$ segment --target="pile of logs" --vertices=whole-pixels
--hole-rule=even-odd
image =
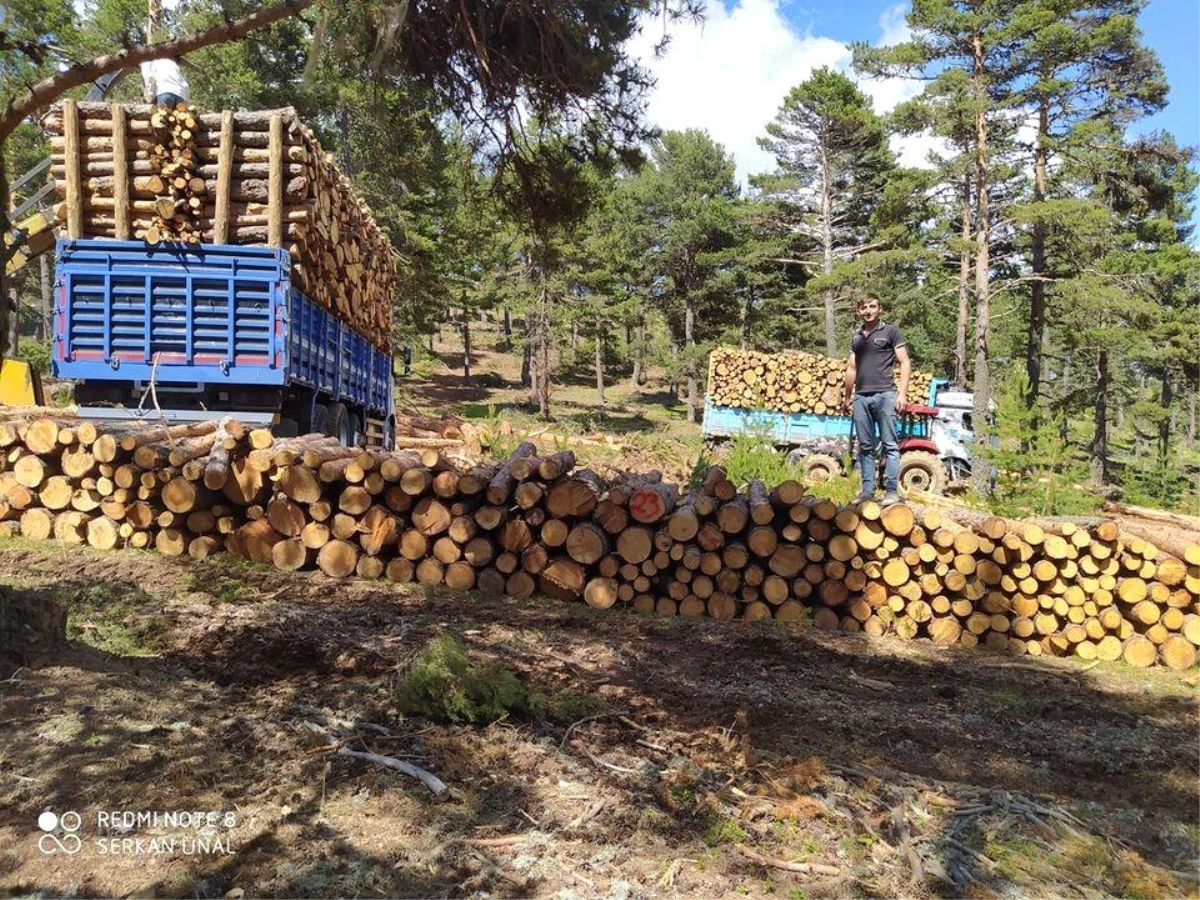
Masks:
[[[199,113],[189,108],[166,110],[153,106],[66,101],[53,107],[42,124],[50,135],[52,172],[61,197],[60,212],[71,238],[93,237],[235,244],[263,244],[288,250],[292,258],[292,285],[382,347],[390,346],[392,305],[396,288],[395,251],[349,183],[292,108],[250,112]]]
[[[710,354],[708,388],[713,403],[722,406],[790,413],[839,414],[842,408],[847,360],[796,352],[772,354],[728,348],[717,348]],[[927,403],[932,374],[913,370],[911,374],[908,395],[911,402]]]
[[[543,454],[525,442],[504,462],[459,469],[432,447],[392,452],[346,448],[318,434],[282,440],[229,419],[159,428],[100,429],[86,421],[34,415],[0,420],[0,518],[28,537],[96,547],[152,547],[165,554],[201,558],[225,551],[285,570],[316,568],[332,577],[356,575],[523,597],[538,593],[604,608],[626,605],[645,613],[736,619],[812,619],[817,626],[1034,655],[1063,655],[1190,668],[1200,644],[1200,546],[1188,538],[1164,548],[1122,533],[1114,522],[1012,521],[962,510],[868,503],[850,508],[807,495],[802,484],[788,480],[769,490],[757,481],[740,490],[715,466],[696,490],[682,491],[653,473],[623,475],[609,484],[577,463],[571,450]]]

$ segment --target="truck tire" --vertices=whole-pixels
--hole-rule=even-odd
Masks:
[[[364,446],[364,439],[362,419],[357,412],[349,412],[349,431],[350,435],[349,446],[360,447]]]
[[[939,458],[927,451],[911,451],[901,455],[899,466],[899,486],[904,492],[921,491],[932,494],[940,495],[945,492],[948,477],[945,466]]]
[[[311,425],[311,433],[332,436],[329,426],[330,420],[328,408],[324,404],[318,403],[313,409]]]
[[[804,456],[799,463],[805,479],[814,482],[828,482],[843,472],[840,462],[830,455],[821,453],[812,453]]]
[[[345,404],[336,401],[328,405],[329,420],[327,430],[323,433],[338,439],[343,446],[353,446],[352,422],[349,411]]]

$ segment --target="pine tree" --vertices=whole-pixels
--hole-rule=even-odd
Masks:
[[[1146,0],[1029,0],[1016,11],[1013,27],[1024,35],[1014,55],[1013,65],[1025,80],[1018,101],[1030,111],[1035,127],[1032,151],[1033,192],[1026,219],[1029,230],[1029,312],[1025,359],[1028,384],[1025,403],[1032,409],[1037,406],[1042,380],[1042,348],[1045,340],[1046,306],[1055,276],[1056,262],[1048,257],[1047,220],[1040,214],[1056,194],[1051,173],[1061,159],[1076,153],[1081,139],[1092,130],[1078,126],[1104,120],[1121,129],[1139,116],[1155,112],[1165,104],[1167,87],[1158,58],[1143,44],[1135,21]]]
[[[776,155],[779,176],[758,184],[783,203],[792,229],[815,246],[815,269],[827,277],[833,272],[835,264],[852,258],[871,247],[868,224],[889,172],[895,165],[882,119],[875,114],[870,100],[846,75],[821,67],[788,93],[775,119],[766,126],[768,137],[759,139],[759,145]],[[831,356],[838,354],[838,331],[834,292],[828,288],[822,291],[826,353]]]
[[[903,44],[880,48],[854,44],[855,67],[874,76],[914,76],[926,80],[926,93],[946,93],[948,82],[960,82],[962,94],[970,105],[970,169],[974,211],[973,262],[975,313],[973,378],[975,459],[984,460],[990,444],[989,414],[992,398],[990,371],[992,330],[991,311],[994,213],[991,205],[1001,148],[994,140],[1001,134],[1017,100],[1013,57],[1024,35],[1013,21],[1019,4],[1016,0],[916,0],[907,18],[914,37]],[[974,466],[971,482],[980,495],[987,493],[990,479],[987,466]]]

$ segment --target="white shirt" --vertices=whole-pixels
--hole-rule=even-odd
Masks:
[[[141,63],[140,68],[144,82],[151,87],[154,95],[169,93],[176,94],[185,100],[189,100],[189,89],[188,84],[177,62],[171,59],[158,59]]]

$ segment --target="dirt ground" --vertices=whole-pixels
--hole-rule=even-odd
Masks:
[[[63,550],[15,541],[0,547],[0,585],[57,599],[70,609],[70,650],[51,667],[0,675],[0,800],[0,896],[71,897],[837,897],[1196,897],[1199,847],[1196,676],[1060,660],[1008,657],[774,624],[650,618],[546,600],[517,601],[263,569],[237,560],[181,561],[146,553]],[[459,636],[474,659],[501,662],[578,718],[505,720],[486,727],[454,726],[402,716],[391,701],[395,682],[435,635]],[[233,814],[203,836],[161,824],[100,825],[102,811],[193,811]],[[80,853],[41,852],[40,814],[80,812]],[[421,766],[449,786],[441,800],[414,778],[338,752],[339,748],[381,754]],[[169,852],[149,841],[190,833]]]

